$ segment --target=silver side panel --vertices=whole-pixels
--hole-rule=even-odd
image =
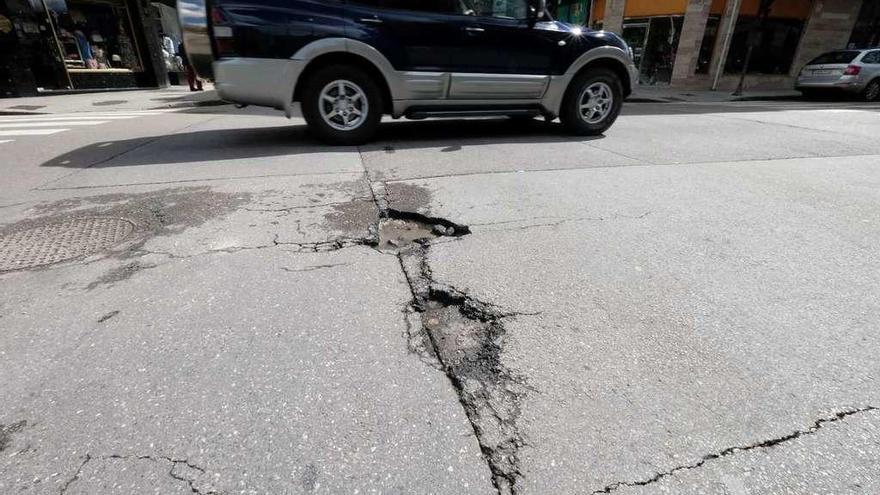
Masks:
[[[461,107],[469,105],[543,105],[542,99],[486,99],[482,100],[468,99],[442,99],[438,100],[434,99],[417,99],[415,100],[395,100],[393,103],[393,116],[398,117],[403,116],[409,108],[426,106],[435,107],[443,107],[447,106],[454,107]]]
[[[411,99],[446,99],[449,89],[450,75],[447,73],[423,72],[398,72],[396,75],[401,79],[403,87],[403,92]],[[392,92],[392,96],[396,98],[395,93]]]
[[[200,77],[210,80],[214,78],[212,71],[213,56],[208,29],[207,9],[204,0],[178,0],[177,5],[178,15],[187,56],[193,68]]]
[[[548,86],[549,76],[537,75],[493,74],[458,73],[452,73],[449,94],[450,99],[470,100],[523,99],[540,99]]]

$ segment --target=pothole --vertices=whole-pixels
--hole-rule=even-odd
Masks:
[[[396,210],[388,210],[380,221],[378,228],[378,249],[384,251],[397,251],[413,244],[426,242],[441,237],[460,237],[471,233],[467,226],[454,223],[442,218],[431,217],[415,213]]]
[[[7,271],[32,268],[57,263],[97,252],[119,243],[131,235],[135,228],[134,223],[123,218],[105,217],[80,217],[46,224],[23,230],[8,232],[0,236],[0,271]]]

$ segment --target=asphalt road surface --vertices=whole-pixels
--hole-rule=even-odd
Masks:
[[[312,140],[299,119],[288,121],[274,111],[226,106],[169,111],[114,111],[0,115],[0,493],[74,494],[356,494],[880,494],[880,106],[854,102],[632,103],[608,135],[587,139],[566,136],[557,124],[498,120],[386,122],[375,145],[334,149]]]

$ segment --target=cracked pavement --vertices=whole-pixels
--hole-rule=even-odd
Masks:
[[[47,266],[0,273],[0,493],[143,493],[656,494],[872,494],[880,491],[879,334],[880,242],[879,110],[855,103],[633,104],[607,136],[584,140],[562,135],[554,124],[489,121],[386,122],[378,142],[359,148],[329,148],[313,141],[296,118],[291,123],[269,111],[219,107],[150,116],[104,129],[102,135],[73,131],[46,139],[3,144],[7,181],[0,190],[0,236],[24,232],[73,218],[121,218],[135,225],[129,237],[107,249]]]

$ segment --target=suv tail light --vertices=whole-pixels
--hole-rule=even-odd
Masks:
[[[211,7],[211,22],[212,26],[215,52],[217,56],[222,57],[235,56],[237,53],[233,31],[232,27],[230,26],[225,14],[219,7]]]
[[[849,65],[845,70],[843,74],[846,75],[859,75],[861,70],[860,66],[853,65]]]

